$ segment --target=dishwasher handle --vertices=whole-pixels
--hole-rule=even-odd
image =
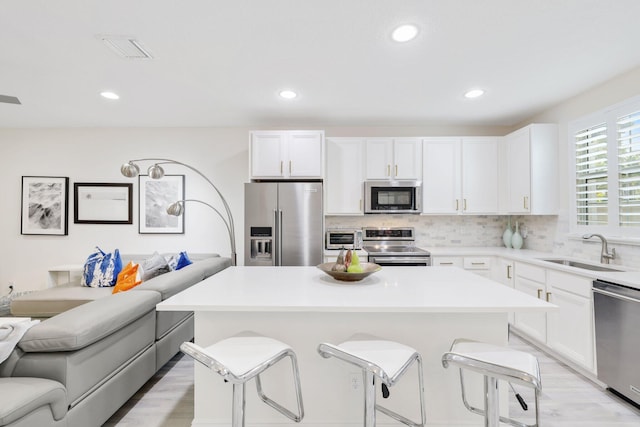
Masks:
[[[604,290],[593,287],[592,289],[594,293],[598,293],[607,296],[622,300],[633,302],[640,303],[640,298],[636,298],[609,291]]]

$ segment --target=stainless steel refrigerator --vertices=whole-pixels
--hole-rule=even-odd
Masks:
[[[323,197],[322,182],[270,182],[266,183],[245,183],[245,266],[313,266],[323,262]]]

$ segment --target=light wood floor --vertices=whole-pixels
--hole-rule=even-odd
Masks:
[[[538,358],[542,375],[543,389],[540,399],[541,427],[640,427],[640,410],[616,397],[530,345],[513,334],[510,338],[510,347],[533,353]],[[189,427],[193,418],[193,360],[180,354],[168,363],[113,416],[103,425],[108,427],[119,426],[170,427]],[[533,397],[525,387],[517,390],[526,400],[530,409],[526,412],[522,411],[515,398],[510,397],[510,416],[532,424]],[[480,426],[483,421],[478,417]]]

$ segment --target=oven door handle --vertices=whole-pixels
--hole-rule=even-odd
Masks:
[[[417,263],[421,262],[428,263],[430,259],[427,257],[375,257],[369,256],[373,263],[384,262],[382,263],[394,262],[392,263],[402,264]]]

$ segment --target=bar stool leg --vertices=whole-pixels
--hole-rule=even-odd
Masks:
[[[365,413],[364,420],[365,418],[364,427],[375,427],[376,423],[376,393],[374,381],[374,375],[372,372],[364,370],[363,373],[364,386],[365,398],[364,411]]]
[[[485,406],[485,427],[499,427],[500,423],[499,406],[498,380],[494,377],[484,376]]]
[[[234,383],[233,386],[232,418],[232,427],[245,427],[245,384],[243,383],[238,384]]]

